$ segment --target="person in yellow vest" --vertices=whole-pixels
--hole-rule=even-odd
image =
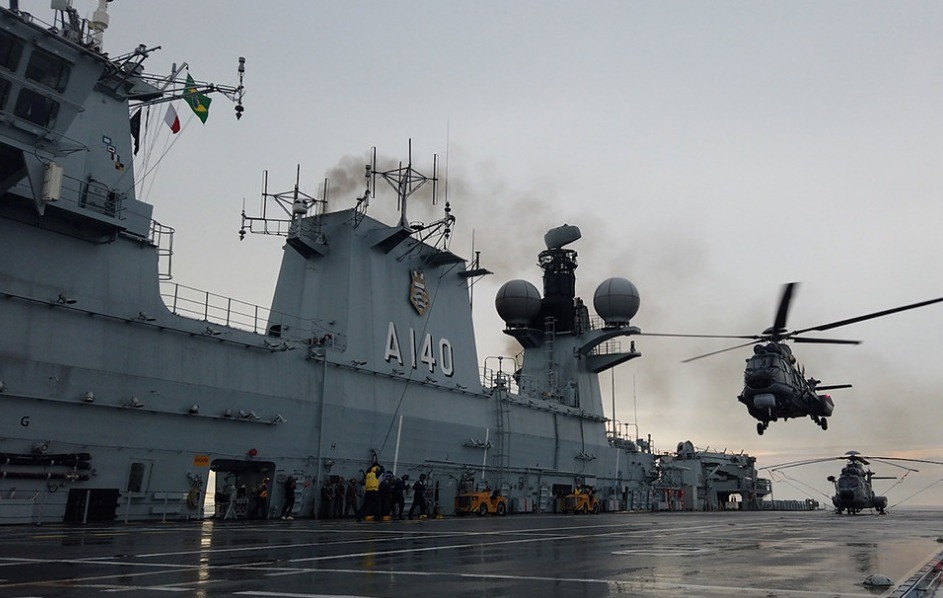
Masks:
[[[255,497],[255,503],[251,518],[255,519],[256,518],[267,519],[268,512],[269,492],[269,478],[265,477],[260,485],[257,487]]]
[[[364,482],[365,492],[363,502],[357,513],[357,522],[361,521],[364,516],[372,516],[376,517],[378,513],[379,475],[380,467],[375,464],[369,468],[364,478]]]

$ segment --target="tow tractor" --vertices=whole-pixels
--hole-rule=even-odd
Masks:
[[[503,516],[507,514],[508,510],[507,498],[501,494],[499,489],[492,489],[486,485],[484,489],[476,490],[474,480],[471,475],[464,475],[460,487],[460,491],[455,500],[455,515],[462,516],[473,512],[480,516],[484,516],[489,514]]]
[[[589,513],[598,514],[600,509],[599,503],[592,486],[584,485],[579,485],[573,493],[565,495],[561,501],[561,510],[564,514],[573,513],[577,513],[584,514]]]

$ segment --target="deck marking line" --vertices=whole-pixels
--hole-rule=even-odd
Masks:
[[[499,541],[493,541],[471,544],[462,544],[391,550],[363,552],[357,553],[290,559],[286,562],[295,563],[311,562],[349,558],[358,558],[366,556],[381,556],[458,549],[464,548],[507,545],[560,540],[576,540],[586,538],[598,538],[617,534],[621,534],[625,532],[610,532],[602,534],[584,534],[529,538]],[[695,529],[718,526],[698,526],[692,529]]]
[[[373,598],[368,596],[356,595],[316,594],[307,594],[280,592],[262,591],[242,591],[240,592],[235,592],[234,595],[251,596],[279,597],[284,598]]]
[[[420,571],[311,568],[297,571],[298,574],[323,573],[338,573],[362,575],[396,575],[425,577],[436,576],[483,580],[536,581],[557,583],[562,582],[612,585],[629,589],[679,589],[691,591],[723,591],[731,595],[754,594],[765,596],[820,596],[850,598],[874,598],[872,593],[844,593],[825,590],[818,591],[772,588],[757,588],[653,581],[655,582],[617,579],[556,577],[479,573],[459,573],[448,571]],[[271,594],[275,596],[310,596],[306,594],[301,595],[289,594]]]

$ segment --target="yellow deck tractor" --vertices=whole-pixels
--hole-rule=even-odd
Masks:
[[[497,491],[483,490],[481,491],[464,492],[458,495],[455,500],[455,514],[459,516],[471,513],[475,513],[481,516],[489,514],[503,516],[507,514],[508,510],[507,498],[503,496]]]
[[[595,495],[594,489],[589,486],[580,486],[572,493],[568,494],[563,497],[560,503],[561,511],[565,514],[573,513],[584,514],[589,513],[598,514],[600,510],[599,502]]]

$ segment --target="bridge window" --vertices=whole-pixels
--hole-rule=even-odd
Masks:
[[[51,128],[55,122],[59,104],[53,100],[31,90],[26,88],[20,90],[14,109],[14,114],[19,117],[42,127]]]
[[[26,78],[56,91],[61,92],[65,89],[71,69],[66,61],[45,51],[35,49],[31,56],[25,73]]]
[[[12,71],[16,70],[22,51],[22,43],[14,37],[4,32],[0,31],[0,66],[8,70]]]

